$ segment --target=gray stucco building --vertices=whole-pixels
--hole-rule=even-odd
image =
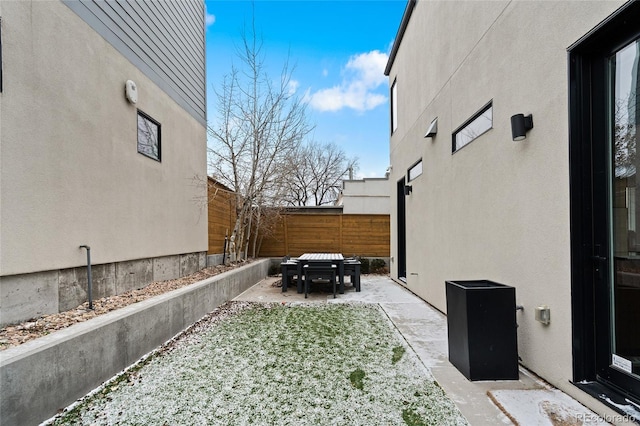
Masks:
[[[387,66],[391,95],[390,180],[392,188],[391,231],[391,277],[442,311],[447,311],[445,280],[489,280],[515,287],[517,303],[525,308],[517,313],[518,354],[523,365],[602,415],[630,415],[640,420],[640,278],[640,249],[635,238],[639,211],[636,192],[638,100],[640,93],[640,3],[619,1],[409,1]],[[550,322],[536,317],[536,311],[550,313]]]
[[[206,199],[206,185],[193,184],[196,176],[206,183],[206,130],[204,5],[202,0],[155,2],[121,1],[1,1],[0,171],[0,325],[73,308],[87,299],[86,254],[81,245],[91,246],[94,298],[123,292],[160,279],[176,278],[205,266],[207,243],[207,213],[201,201]]]

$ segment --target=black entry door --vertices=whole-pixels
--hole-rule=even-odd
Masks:
[[[570,58],[571,109],[572,247],[572,305],[574,313],[574,378],[578,381],[592,381],[601,384],[633,405],[640,403],[640,235],[636,236],[640,231],[640,186],[636,197],[636,182],[640,183],[640,155],[636,148],[640,138],[640,6],[635,2],[621,11],[572,50]]]
[[[405,178],[403,178],[397,182],[397,258],[398,278],[406,283],[406,219],[405,196]]]
[[[594,194],[595,207],[603,211],[597,226],[602,230],[597,234],[593,260],[598,270],[598,293],[602,296],[597,299],[596,310],[598,321],[602,326],[597,331],[598,346],[596,359],[598,376],[632,394],[640,395],[640,243],[636,237],[636,229],[640,232],[640,197],[636,198],[636,184],[640,170],[640,155],[636,155],[636,145],[640,135],[637,131],[640,120],[640,111],[637,107],[640,96],[639,64],[640,54],[640,42],[636,39],[623,47],[615,50],[606,60],[607,67],[605,75],[607,86],[604,111],[607,130],[604,145],[604,173],[598,173],[595,178],[605,180],[600,185],[605,189]]]

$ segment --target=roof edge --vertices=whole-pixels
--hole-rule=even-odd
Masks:
[[[396,55],[403,37],[417,0],[408,0],[402,19],[391,50],[387,64],[384,71],[384,76],[389,76],[390,71],[393,64],[395,60]]]

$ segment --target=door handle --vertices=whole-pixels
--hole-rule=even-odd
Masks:
[[[601,256],[602,250],[602,246],[599,244],[595,244],[593,247],[593,253],[594,253],[591,257],[591,259],[599,263],[602,263],[607,261],[607,257]]]
[[[604,280],[604,264],[605,266],[608,259],[606,257],[598,255],[594,255],[590,257],[594,261],[595,265],[595,271],[596,273],[597,271],[599,280]]]

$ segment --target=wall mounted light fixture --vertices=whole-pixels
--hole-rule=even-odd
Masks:
[[[407,196],[411,194],[412,192],[412,186],[410,185],[405,185],[404,188],[404,194]]]
[[[520,141],[526,139],[526,134],[529,130],[533,128],[533,123],[531,114],[524,116],[524,114],[516,114],[511,117],[511,121],[512,137],[513,141]]]
[[[127,80],[125,84],[125,95],[127,100],[132,104],[136,104],[138,100],[138,90],[137,86],[135,82],[131,80]]]
[[[424,138],[434,138],[437,133],[437,116],[431,123],[427,131],[424,136]]]

